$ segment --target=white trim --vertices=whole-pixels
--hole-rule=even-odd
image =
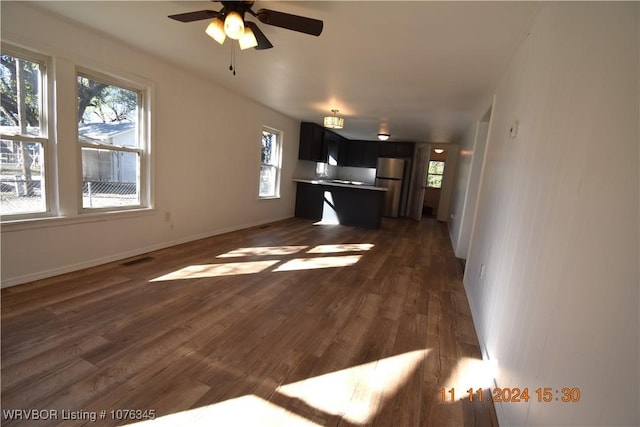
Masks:
[[[267,126],[262,126],[260,134],[260,157],[258,175],[258,200],[280,199],[281,194],[282,157],[283,149],[283,132],[277,129]],[[263,166],[274,167],[276,171],[275,194],[260,196],[260,168]],[[262,163],[262,133],[266,131],[276,136],[276,161],[273,163]]]
[[[54,136],[54,108],[53,101],[54,97],[53,90],[54,84],[53,77],[54,73],[52,56],[41,53],[7,42],[1,42],[0,47],[2,53],[21,59],[40,64],[41,70],[39,106],[40,114],[40,135],[35,136],[16,134],[1,134],[0,138],[18,142],[31,142],[40,143],[43,151],[41,178],[41,193],[44,198],[44,210],[36,212],[26,212],[1,215],[0,224],[9,221],[15,220],[36,219],[57,214],[58,203],[57,198],[57,177],[55,173],[56,143]]]
[[[290,215],[285,217],[276,218],[244,224],[236,226],[227,227],[210,232],[194,235],[170,241],[135,249],[128,251],[105,257],[98,258],[83,262],[42,271],[28,274],[4,280],[0,283],[0,288],[5,288],[15,286],[72,272],[113,262],[178,245],[231,232],[276,222],[292,218]]]
[[[62,226],[111,220],[125,219],[138,216],[155,214],[155,210],[151,208],[141,208],[131,207],[126,210],[108,210],[96,211],[82,215],[66,216],[52,216],[37,218],[19,219],[2,222],[0,226],[0,233],[7,233],[19,231]]]
[[[152,157],[150,153],[152,144],[150,128],[151,114],[150,109],[153,87],[149,82],[143,79],[128,77],[121,77],[112,73],[106,73],[75,64],[75,71],[76,91],[78,78],[81,77],[137,93],[137,117],[136,130],[138,143],[136,147],[125,147],[82,141],[76,129],[76,136],[79,153],[78,158],[78,199],[78,215],[82,216],[97,212],[124,211],[149,208],[154,205],[151,199],[151,164]],[[83,203],[82,148],[102,149],[116,151],[132,152],[139,154],[138,165],[138,181],[137,185],[138,203],[126,206],[111,206],[104,208],[85,207]],[[78,108],[76,93],[76,111]]]

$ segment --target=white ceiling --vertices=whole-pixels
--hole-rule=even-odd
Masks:
[[[391,140],[449,142],[468,127],[475,111],[497,81],[523,36],[537,6],[536,2],[318,1],[256,1],[253,10],[265,8],[324,20],[324,33],[316,37],[263,24],[252,18],[274,45],[273,49],[236,51],[236,77],[229,70],[231,39],[221,46],[203,33],[208,21],[181,23],[168,19],[167,15],[205,9],[218,10],[223,6],[219,2],[199,1],[164,1],[118,2],[76,1],[66,2],[42,1],[38,5],[189,69],[245,96],[295,119],[320,123],[333,107],[339,109],[347,124],[340,134],[353,139],[374,139],[379,130],[385,130],[392,135]]]

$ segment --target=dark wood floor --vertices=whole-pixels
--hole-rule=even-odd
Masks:
[[[2,425],[75,425],[106,426],[132,423],[116,418],[154,416],[165,425],[249,426],[356,425],[397,426],[497,426],[494,408],[489,400],[442,402],[441,387],[454,388],[457,396],[475,385],[465,379],[462,365],[480,369],[480,353],[463,287],[460,264],[453,256],[445,225],[432,220],[415,221],[384,219],[381,231],[339,226],[315,226],[307,220],[291,220],[214,237],[154,252],[125,262],[119,262],[3,290],[1,305]],[[16,421],[15,409],[52,411],[48,420]],[[120,410],[139,409],[133,414]]]

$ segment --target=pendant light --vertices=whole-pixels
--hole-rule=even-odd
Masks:
[[[344,119],[336,115],[340,111],[336,109],[331,110],[333,114],[332,116],[325,116],[323,121],[324,127],[332,129],[342,129],[344,126]]]

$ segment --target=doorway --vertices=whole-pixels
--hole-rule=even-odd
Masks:
[[[442,188],[446,164],[447,150],[442,148],[431,148],[427,169],[425,187],[425,193],[422,210],[424,217],[432,217],[437,218],[442,194]]]
[[[416,161],[414,166],[411,183],[411,190],[408,216],[419,221],[423,216],[436,218],[439,222],[447,222],[448,218],[456,164],[458,152],[458,145],[448,143],[425,143],[418,146],[415,157]]]

